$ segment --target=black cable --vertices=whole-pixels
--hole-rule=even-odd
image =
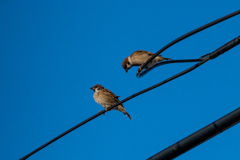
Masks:
[[[122,100],[108,108],[108,110],[110,110],[119,105],[131,99],[144,93],[162,85],[185,74],[193,70],[198,67],[210,59],[206,59],[202,61],[187,69],[186,70],[179,73],[157,84],[141,91],[134,94]],[[97,117],[106,112],[107,111],[103,110],[93,116],[87,119],[75,126],[61,134],[43,145],[31,152],[25,156],[21,158],[20,159],[20,160],[24,160],[28,158],[29,157],[47,146],[65,135],[76,129],[81,126]]]
[[[98,113],[91,117],[87,119],[73,127],[61,134],[56,137],[43,145],[33,151],[21,158],[18,160],[24,160],[26,159],[37,152],[49,145],[55,141],[59,139],[69,133],[81,126],[97,117],[106,112],[105,110],[99,112]]]
[[[157,52],[151,57],[141,66],[139,67],[138,72],[139,74],[145,67],[146,66],[151,62],[149,61],[151,61],[158,55],[171,46],[184,39],[203,30],[212,26],[225,20],[237,15],[238,14],[240,14],[240,10],[236,11],[230,14],[216,20],[200,27],[190,32],[189,32],[178,38],[169,43]]]
[[[165,149],[156,154],[146,160],[168,160],[173,159],[177,157],[191,149],[210,139],[224,131],[236,124],[240,122],[240,107],[235,110],[219,119],[201,129],[185,138],[179,141]]]
[[[227,43],[221,47],[209,54],[209,58],[212,59],[213,59],[224,53],[234,47],[238,45],[239,43],[240,45],[240,36],[238,36],[238,37]]]
[[[148,70],[145,70],[143,71],[139,74],[137,74],[137,77],[140,78],[145,75],[149,72],[157,67],[167,64],[178,63],[183,63],[194,62],[198,62],[202,60],[203,59],[185,59],[183,60],[172,60],[162,61],[158,63],[153,66],[148,68]]]
[[[240,43],[240,36],[236,38],[219,48],[211,53],[201,56],[200,58],[204,58],[208,56],[210,56],[210,59],[213,59],[225,52],[232,48]],[[157,63],[153,66],[148,68],[148,70],[145,70],[141,72],[138,74],[137,75],[138,78],[141,78],[142,77],[152,70],[158,67],[166,64],[179,63],[197,62],[198,62],[202,60],[203,59],[186,59],[182,60],[174,60],[162,61],[158,63]]]
[[[206,57],[202,59],[203,60],[193,66],[171,77],[161,82],[143,90],[132,95],[115,104],[108,108],[108,110],[110,110],[119,105],[131,99],[144,93],[162,85],[183,75],[195,69],[201,65],[209,60],[210,60],[210,56],[206,56]],[[68,130],[58,136],[41,146],[20,159],[20,160],[24,160],[28,158],[29,157],[47,146],[65,135],[76,129],[81,126],[97,117],[106,112],[107,111],[103,110],[98,113],[80,123]],[[213,54],[215,55],[219,54],[217,52]],[[234,43],[230,43],[230,42],[227,44],[236,44]],[[225,49],[221,49],[221,53],[223,50]],[[238,38],[237,42],[239,40]],[[229,47],[228,51],[230,49]],[[227,46],[230,47],[232,46]],[[222,52],[221,54],[223,54]]]

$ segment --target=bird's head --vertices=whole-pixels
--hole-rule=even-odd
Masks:
[[[89,89],[91,89],[95,92],[96,91],[100,91],[100,90],[105,88],[101,85],[99,84],[98,84],[94,85],[94,86]]]
[[[128,71],[132,66],[128,59],[128,57],[126,57],[122,63],[122,66],[123,68],[126,72],[127,74]]]

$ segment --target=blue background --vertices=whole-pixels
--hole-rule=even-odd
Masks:
[[[149,1],[109,0],[85,0],[53,1],[1,0],[0,5],[0,105],[1,109],[0,116],[0,158],[6,160],[19,159],[58,135],[98,112],[104,109],[93,100],[93,91],[88,88],[96,84],[100,84],[120,96],[120,100],[161,81],[189,67],[194,64],[176,64],[161,66],[140,79],[136,78],[137,67],[133,67],[126,75],[121,66],[122,60],[136,50],[147,50],[155,53],[162,47],[176,38],[198,27],[238,10],[240,5],[240,0],[227,1],[223,0],[215,1],[203,0],[199,1],[181,0],[160,1],[154,0]],[[124,103],[127,112],[133,117],[132,121],[118,111],[112,111],[95,119],[60,139],[29,158],[33,160],[53,159],[64,160],[68,159],[73,160],[84,159],[93,160],[97,159],[106,160],[135,160],[146,159],[165,148],[239,107],[239,85],[240,71],[239,67],[240,51],[240,45],[184,76]],[[175,45],[162,53],[162,56],[174,59],[196,58],[212,51],[240,35],[240,14],[230,19],[201,32]],[[239,153],[240,149],[240,126],[239,124],[177,158],[177,160],[207,160],[240,159]]]

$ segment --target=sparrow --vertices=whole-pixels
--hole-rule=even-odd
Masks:
[[[142,50],[138,50],[134,52],[128,57],[126,57],[122,63],[122,65],[123,69],[127,72],[132,66],[140,66],[144,64],[150,57],[154,55],[154,53]],[[165,60],[172,60],[171,58],[167,58],[163,57],[160,55],[157,56],[145,67],[147,71],[148,67],[149,67],[153,66],[155,63]]]
[[[107,111],[109,107],[118,102],[119,102],[118,98],[121,96],[117,96],[109,90],[108,89],[104,89],[103,85],[97,84],[95,85],[89,89],[92,89],[94,92],[93,97],[96,103],[100,104],[101,106],[105,108],[105,111]],[[129,117],[130,120],[132,120],[132,117],[127,113],[125,108],[124,108],[122,104],[119,105],[113,108],[113,110],[117,110],[121,112],[125,115]]]

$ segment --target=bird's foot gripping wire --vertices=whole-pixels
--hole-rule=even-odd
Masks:
[[[142,64],[137,71],[137,76],[143,69],[142,68]]]
[[[137,71],[137,74],[138,76],[141,71],[140,67]]]
[[[108,106],[106,106],[105,109],[106,112],[111,110],[108,109],[112,106],[110,105]]]
[[[137,71],[137,75],[139,75],[139,73],[145,68],[142,68],[143,64],[142,64]],[[149,67],[147,66],[146,65],[145,70],[148,70]]]

